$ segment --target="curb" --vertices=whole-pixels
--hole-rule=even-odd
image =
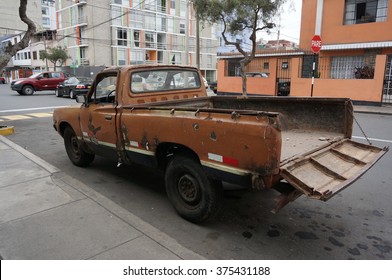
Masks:
[[[7,145],[11,148],[24,156],[50,173],[50,177],[55,185],[56,185],[60,188],[67,188],[68,191],[71,190],[82,194],[114,215],[124,222],[137,230],[150,239],[154,241],[181,259],[186,260],[202,260],[206,258],[180,244],[176,240],[130,212],[126,210],[98,192],[76,179],[68,175],[56,167],[21,147],[5,137],[0,135],[0,141]]]
[[[0,126],[0,135],[10,135],[14,133],[14,127],[12,126]]]

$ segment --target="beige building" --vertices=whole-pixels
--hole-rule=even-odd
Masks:
[[[188,64],[196,66],[196,22],[193,9],[188,0],[103,0],[91,1],[75,0],[71,1],[57,0],[57,38],[59,45],[67,47],[68,53],[71,57],[67,64],[79,65],[100,66],[153,63],[172,64]],[[216,51],[217,41],[214,28],[200,24],[200,68],[208,80],[216,80]]]
[[[1,0],[0,21],[0,37],[6,35],[11,35],[18,34],[22,32],[27,30],[27,25],[20,20],[19,15],[19,9],[20,1],[12,0]],[[46,29],[50,29],[55,27],[53,19],[50,19],[50,13],[54,11],[54,0],[29,0],[27,7],[27,16],[34,22],[39,32]]]

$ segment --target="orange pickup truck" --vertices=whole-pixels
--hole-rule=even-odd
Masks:
[[[280,192],[276,210],[303,194],[309,197],[325,201],[352,183],[367,170],[388,150],[351,141],[353,122],[353,108],[350,99],[275,97],[251,97],[245,98],[221,96],[208,97],[199,71],[191,67],[168,65],[144,65],[108,68],[98,74],[87,96],[78,96],[77,100],[82,105],[56,109],[53,114],[54,128],[63,137],[66,151],[72,163],[78,166],[88,166],[97,155],[113,159],[120,164],[129,164],[133,163],[160,168],[164,171],[167,195],[175,209],[182,217],[193,222],[202,222],[217,215],[222,201],[222,182],[228,182],[259,190],[273,188]]]

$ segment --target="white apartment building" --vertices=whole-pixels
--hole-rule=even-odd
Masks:
[[[192,5],[189,0],[100,0],[94,1],[72,0],[57,0],[57,39],[60,45],[67,47],[71,59],[68,64],[99,66],[154,63],[165,64],[188,64],[196,66],[196,22]],[[200,24],[200,69],[208,80],[216,80],[216,48],[218,44],[214,27]]]

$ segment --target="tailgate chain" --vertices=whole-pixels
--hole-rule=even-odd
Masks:
[[[362,133],[367,141],[369,145],[373,145],[372,144],[367,136],[359,123],[356,118],[354,114],[354,119],[356,123],[360,129]]]

